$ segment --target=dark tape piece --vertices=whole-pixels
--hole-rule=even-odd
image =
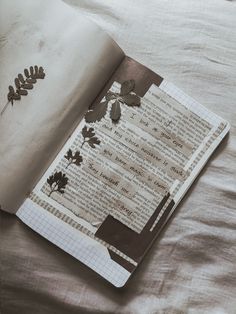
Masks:
[[[155,238],[168,215],[175,204],[173,200],[171,200],[160,220],[152,231],[149,231],[158,216],[161,210],[171,195],[168,193],[162,200],[157,208],[143,229],[141,233],[137,233],[110,215],[108,215],[102,224],[97,231],[95,235],[99,238],[114,246],[123,253],[138,263],[143,257]]]

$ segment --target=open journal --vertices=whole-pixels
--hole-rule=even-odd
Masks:
[[[229,130],[228,122],[211,112],[160,76],[126,55],[111,38],[94,24],[60,1],[23,1],[28,9],[21,9],[21,0],[18,7],[5,0],[1,5],[5,18],[1,30],[1,57],[0,78],[1,82],[0,149],[0,201],[1,209],[15,215],[32,229],[92,269],[118,288],[123,287],[213,152]]]

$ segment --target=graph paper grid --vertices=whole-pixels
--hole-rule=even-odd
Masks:
[[[46,211],[29,199],[27,199],[16,214],[21,220],[35,231],[47,239],[51,242],[65,251],[95,271],[116,287],[122,287],[127,281],[131,274],[131,273],[112,260],[106,248],[100,244],[62,221]]]
[[[194,99],[188,95],[186,94],[172,83],[169,82],[165,80],[163,80],[159,87],[160,89],[180,103],[197,115],[204,119],[209,123],[213,125],[218,125],[222,122],[224,121],[226,123],[223,119],[216,114],[211,111],[210,111],[205,107],[199,103]]]

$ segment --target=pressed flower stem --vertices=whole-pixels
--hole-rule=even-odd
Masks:
[[[55,187],[51,187],[51,190],[49,194],[47,195],[50,197],[52,193],[57,191],[57,186],[58,188],[57,183],[55,185],[54,182],[52,186],[53,186]]]
[[[9,101],[8,101],[2,110],[0,115],[4,115],[3,114],[7,108],[9,103],[11,102]]]
[[[52,189],[48,195],[48,197],[50,197],[52,193],[56,191],[56,190],[53,189],[53,191]]]
[[[85,138],[81,146],[80,147],[81,149],[86,142],[87,142]]]
[[[68,163],[65,169],[66,169],[74,162],[72,161]]]

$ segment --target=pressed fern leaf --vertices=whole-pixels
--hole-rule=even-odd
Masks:
[[[6,105],[4,107],[1,112],[1,116],[3,114],[7,107],[10,101],[13,107],[13,104],[15,100],[20,100],[21,96],[25,96],[28,95],[28,90],[34,89],[33,88],[33,84],[37,83],[37,79],[44,79],[45,75],[43,67],[35,65],[34,67],[30,65],[29,71],[28,69],[24,69],[24,73],[25,77],[21,73],[16,77],[14,81],[15,85],[15,90],[14,87],[10,85],[9,87],[9,91],[7,97],[8,101]]]

